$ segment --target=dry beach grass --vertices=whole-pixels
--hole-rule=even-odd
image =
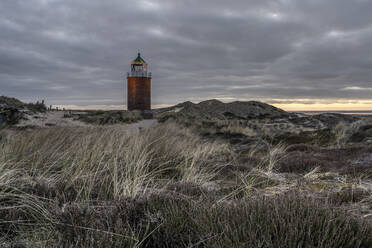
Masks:
[[[364,171],[353,173],[349,164],[331,164],[332,158],[338,156],[339,147],[318,150],[302,151],[289,150],[286,144],[267,143],[264,149],[253,148],[245,152],[236,153],[227,142],[203,138],[191,129],[172,123],[165,123],[152,128],[133,131],[120,125],[80,127],[53,127],[28,131],[0,130],[0,242],[3,247],[21,246],[26,247],[371,247],[372,228],[369,219],[372,198],[369,172],[372,168],[365,165]],[[370,148],[356,149],[347,148],[339,153],[346,159],[356,159],[372,152]],[[306,156],[317,160],[312,163]],[[310,163],[307,167],[300,166],[304,163]]]

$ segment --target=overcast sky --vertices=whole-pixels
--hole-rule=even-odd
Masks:
[[[138,48],[153,74],[152,85],[153,105],[174,104],[188,100],[196,102],[214,98],[225,101],[242,100],[260,100],[290,108],[300,108],[315,109],[320,106],[332,108],[337,107],[360,109],[372,109],[372,0],[147,0],[0,0],[0,95],[13,96],[25,101],[44,99],[50,104],[87,106],[106,105],[114,106],[126,104],[126,73],[129,69],[129,63],[136,57]]]

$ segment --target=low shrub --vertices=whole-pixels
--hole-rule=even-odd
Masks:
[[[86,111],[86,113],[82,114],[79,115],[78,120],[80,120],[86,123],[91,124],[100,125],[104,125],[124,123],[134,123],[139,121],[143,119],[139,111]]]
[[[309,172],[315,168],[317,167],[321,168],[325,168],[333,166],[327,161],[322,160],[314,156],[314,154],[301,152],[289,152],[286,157],[280,161],[277,167],[278,172],[285,173],[305,173]]]
[[[357,203],[370,196],[369,192],[360,188],[347,187],[345,188],[344,188],[338,192],[333,192],[327,195],[328,196],[328,200],[330,201],[332,205],[341,205],[347,203]]]
[[[214,205],[208,202],[194,203],[183,200],[168,200],[150,204],[153,213],[157,211],[159,218],[158,222],[159,226],[156,230],[153,224],[154,230],[146,241],[146,247],[273,247],[370,247],[372,243],[372,232],[371,226],[365,225],[361,221],[348,216],[345,212],[334,209],[327,204],[313,199],[296,194],[288,194],[270,198],[263,197],[228,205]]]
[[[280,142],[284,143],[288,145],[301,144],[315,145],[322,146],[327,146],[333,143],[334,143],[335,137],[334,133],[332,133],[332,130],[328,129],[323,129],[325,130],[312,131],[308,131],[304,132],[296,133],[291,132],[277,135],[273,137],[272,136],[266,137],[267,140],[271,140],[271,142],[276,143],[280,143]]]

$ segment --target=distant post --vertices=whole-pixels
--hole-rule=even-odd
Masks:
[[[3,114],[0,113],[0,129],[2,127],[4,120]]]

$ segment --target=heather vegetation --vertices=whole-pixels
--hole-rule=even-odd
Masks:
[[[219,113],[226,110],[221,104],[208,118],[194,118],[212,105],[206,104],[199,108],[190,107],[185,113],[181,108],[163,110],[156,113],[161,123],[147,128],[128,129],[125,125],[93,122],[86,126],[60,126],[26,129],[3,128],[0,132],[0,247],[372,247],[372,147],[369,141],[371,137],[369,119],[328,115],[311,117],[297,116],[271,108],[281,115],[250,118],[244,115],[242,108],[225,119]],[[89,112],[90,116],[115,116],[114,112]],[[265,105],[255,103],[261,110]]]

